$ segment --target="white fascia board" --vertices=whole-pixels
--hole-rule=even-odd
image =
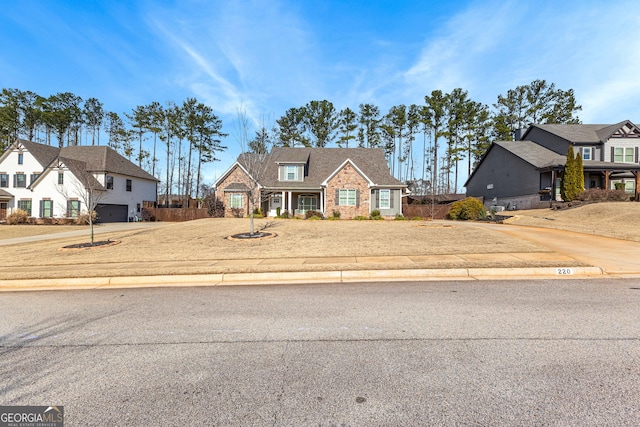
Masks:
[[[370,180],[368,176],[361,171],[354,162],[347,158],[341,165],[324,180],[321,184],[321,186],[327,187],[328,185],[328,181],[340,171],[347,163],[351,164],[354,168],[368,183],[369,187],[375,186],[375,184]]]
[[[233,170],[237,165],[242,171],[246,173],[249,178],[253,180],[252,176],[251,175],[242,164],[237,161],[233,163],[231,167],[226,170],[224,174],[223,174],[214,182],[213,186],[216,188],[218,187],[219,183],[223,181]]]

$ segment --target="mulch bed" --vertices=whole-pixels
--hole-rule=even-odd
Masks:
[[[107,240],[105,241],[98,241],[93,243],[87,242],[75,244],[65,246],[60,250],[70,250],[98,248],[110,246],[115,245],[120,243],[120,241]]]

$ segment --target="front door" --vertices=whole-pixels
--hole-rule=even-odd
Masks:
[[[277,216],[279,207],[282,211],[282,196],[279,194],[275,195],[274,193],[269,199],[269,212],[268,216]]]
[[[7,203],[5,202],[0,202],[0,220],[4,220],[6,219],[7,211]]]

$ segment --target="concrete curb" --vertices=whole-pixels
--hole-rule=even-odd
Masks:
[[[118,288],[212,286],[257,285],[316,283],[346,283],[380,281],[432,281],[455,280],[494,280],[510,278],[529,279],[551,278],[556,279],[572,279],[600,276],[607,274],[599,267],[541,267],[539,268],[491,268],[427,269],[375,270],[362,270],[310,272],[247,273],[161,276],[129,276],[86,278],[39,279],[11,280],[0,282],[0,292],[7,291],[73,290],[88,289],[120,289]]]

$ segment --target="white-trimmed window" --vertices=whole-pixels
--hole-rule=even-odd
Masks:
[[[229,207],[233,209],[234,208],[240,208],[238,209],[244,208],[244,194],[242,193],[230,193],[229,196]]]
[[[614,157],[613,161],[617,163],[634,163],[634,147],[614,147]]]
[[[0,188],[8,188],[9,184],[9,174],[5,173],[1,173],[0,176]]]
[[[357,206],[357,189],[339,189],[338,205],[343,206]]]
[[[382,209],[390,209],[390,199],[391,197],[390,190],[386,189],[387,190],[383,189],[379,191],[379,208]]]
[[[593,158],[592,147],[583,147],[582,150],[582,159],[588,161],[593,160]]]
[[[63,185],[64,183],[64,172],[58,172],[58,183],[59,185]]]
[[[316,195],[299,195],[298,198],[298,213],[303,214],[309,211],[318,211],[318,199]]]
[[[114,186],[113,188],[114,181],[113,176],[106,175],[106,188],[110,190],[113,190]]]
[[[300,181],[300,165],[281,165],[282,171],[281,178],[282,176],[282,181]]]

